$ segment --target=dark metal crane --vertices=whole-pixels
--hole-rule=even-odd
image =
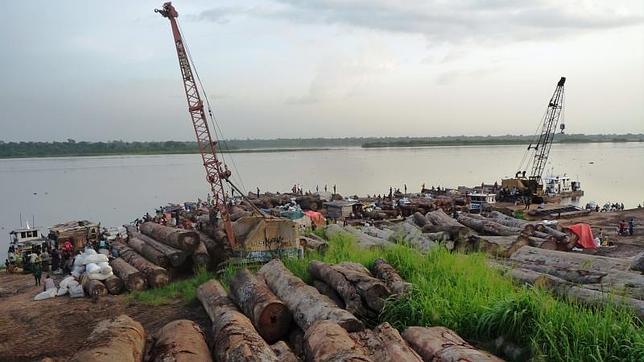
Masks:
[[[223,181],[227,181],[231,174],[226,165],[217,158],[217,142],[211,135],[204,107],[193,72],[177,21],[178,13],[170,2],[165,2],[162,9],[155,9],[155,12],[169,19],[175,44],[188,105],[188,110],[192,120],[198,146],[206,173],[206,178],[213,194],[214,202],[224,226],[225,232],[230,245],[235,247],[236,243],[228,208]]]
[[[532,157],[528,161],[526,168],[517,172],[516,178],[526,178],[525,175],[528,169],[530,169],[530,173],[527,178],[528,182],[528,187],[533,194],[537,194],[540,186],[542,186],[542,178],[548,159],[553,140],[562,114],[564,102],[564,85],[567,78],[561,77],[550,100],[542,123],[539,129],[539,133],[535,140],[528,145],[527,154],[532,150]],[[563,120],[559,126],[561,134],[565,127]]]

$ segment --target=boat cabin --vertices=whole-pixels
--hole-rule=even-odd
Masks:
[[[17,255],[31,252],[35,248],[41,248],[43,244],[47,242],[47,240],[37,228],[28,226],[25,228],[13,229],[9,234],[10,236],[10,249]]]
[[[491,205],[496,203],[496,194],[492,193],[473,193],[468,195],[470,202],[470,211],[482,211],[488,209]]]
[[[544,178],[544,188],[546,194],[555,194],[568,193],[573,191],[571,181],[569,177],[565,176],[550,176]]]

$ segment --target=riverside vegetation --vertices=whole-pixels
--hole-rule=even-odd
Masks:
[[[319,260],[329,263],[352,261],[361,263],[368,267],[381,256],[398,269],[402,277],[415,285],[410,295],[394,303],[387,303],[379,318],[381,322],[388,322],[399,329],[414,325],[441,325],[452,329],[464,338],[497,353],[494,341],[500,338],[517,346],[527,348],[533,360],[572,361],[644,361],[644,331],[639,320],[629,311],[613,305],[594,308],[555,298],[545,290],[517,285],[494,269],[487,267],[486,255],[451,253],[439,247],[424,255],[401,244],[384,250],[364,250],[357,247],[351,236],[340,235],[331,238],[328,249],[323,255],[312,253],[301,259],[289,259],[284,262],[290,270],[307,282],[312,281],[306,270],[310,261]],[[133,293],[130,297],[144,303],[162,304],[178,298],[188,301],[194,300],[197,286],[214,276],[202,270],[193,278],[169,284],[162,288]],[[229,267],[220,278],[226,285],[236,268]]]

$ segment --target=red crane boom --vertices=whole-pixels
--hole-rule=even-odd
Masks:
[[[169,19],[174,39],[188,105],[188,110],[192,120],[198,146],[206,173],[206,179],[210,185],[216,207],[223,222],[228,241],[231,246],[235,246],[236,242],[229,214],[223,182],[228,180],[231,173],[223,163],[218,159],[216,149],[217,141],[212,139],[203,105],[191,66],[177,22],[178,13],[170,2],[165,2],[162,9],[155,9],[155,12]]]

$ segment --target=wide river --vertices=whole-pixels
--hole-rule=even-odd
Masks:
[[[19,226],[21,214],[23,223],[35,219],[36,225],[46,227],[69,220],[84,219],[100,222],[106,226],[127,223],[146,212],[165,204],[206,198],[208,190],[199,155],[130,156],[0,159],[0,264],[5,261],[9,231]],[[265,153],[245,153],[226,155],[227,162],[232,166],[231,157],[242,179],[235,177],[239,186],[249,191],[289,191],[294,184],[299,184],[305,191],[337,185],[337,193],[362,195],[387,192],[390,186],[402,189],[406,183],[410,192],[418,192],[422,184],[453,187],[460,185],[474,186],[483,182],[492,183],[515,173],[526,146],[508,146],[461,146],[371,149],[349,148],[326,150]],[[644,201],[644,143],[601,143],[597,144],[554,144],[546,173],[565,174],[580,181],[586,194],[580,202],[623,202],[626,207],[635,207]]]

